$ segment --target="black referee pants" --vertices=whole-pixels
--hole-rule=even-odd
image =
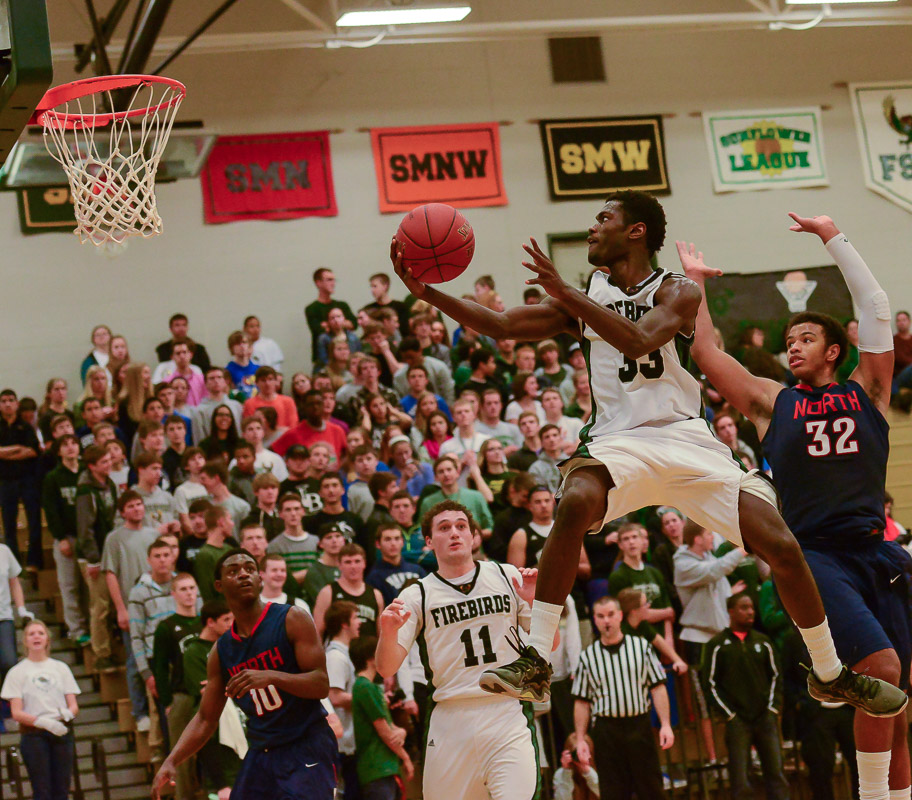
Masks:
[[[639,716],[619,718],[596,716],[590,732],[594,746],[594,760],[599,779],[601,800],[629,800],[635,792],[638,800],[655,800],[666,797],[656,743],[648,713]]]

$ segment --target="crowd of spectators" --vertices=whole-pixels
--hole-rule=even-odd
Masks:
[[[304,309],[311,336],[313,371],[285,375],[281,346],[263,335],[255,315],[227,337],[227,366],[213,365],[215,350],[191,338],[186,315],[170,318],[170,337],[155,349],[156,363],[134,360],[126,339],[100,324],[91,333],[92,350],[79,367],[85,385],[73,391],[62,378],[51,379],[40,404],[7,388],[0,392],[0,503],[6,546],[0,546],[0,669],[7,677],[2,690],[27,736],[66,737],[76,705],[73,691],[65,691],[55,709],[23,709],[14,670],[13,606],[26,615],[18,573],[42,569],[41,512],[54,539],[54,557],[69,637],[90,649],[98,671],[118,670],[117,653],[124,652],[132,714],[159,761],[184,729],[199,703],[207,653],[232,620],[212,576],[219,556],[240,544],[260,561],[264,600],[306,608],[326,643],[331,705],[340,738],[345,799],[361,797],[359,785],[385,780],[419,760],[427,685],[417,653],[378,689],[373,660],[378,615],[404,586],[436,568],[418,526],[423,512],[445,498],[462,503],[476,519],[475,556],[535,568],[552,527],[560,480],[557,464],[576,449],[593,407],[584,355],[573,338],[536,342],[494,341],[468,328],[456,328],[422,300],[392,301],[388,275],[370,276],[373,302],[356,312],[335,296],[335,275],[324,267],[313,275],[318,298]],[[668,508],[651,508],[612,523],[585,541],[574,590],[566,605],[547,724],[539,727],[553,740],[554,797],[647,795],[663,784],[650,727],[609,724],[611,719],[644,718],[655,699],[660,746],[669,746],[669,719],[701,719],[708,759],[715,759],[711,719],[726,719],[731,783],[739,796],[747,791],[751,744],[756,745],[769,796],[787,797],[780,756],[780,728],[797,741],[812,772],[815,797],[832,797],[833,751],[847,711],[821,708],[802,691],[801,648],[762,563]],[[244,749],[242,720],[224,717],[220,733],[178,775],[177,798],[190,798],[199,787],[226,797]],[[707,414],[717,435],[749,466],[763,466],[762,447],[750,425],[705,385]],[[649,653],[641,674],[625,676],[642,695],[642,703],[616,703],[594,665],[634,638],[637,652]],[[788,380],[756,331],[744,337],[745,362]],[[908,316],[898,315],[897,388],[908,382],[912,361]],[[491,278],[481,276],[472,299],[499,312],[504,306]],[[37,627],[26,636],[27,660],[46,659],[47,631]],[[24,560],[15,536],[20,501],[30,533]],[[583,737],[593,755],[588,764],[574,756]],[[639,772],[625,781],[616,777],[633,763]],[[542,299],[534,287],[523,295],[527,305]],[[625,757],[607,752],[623,739]],[[891,518],[893,537],[906,534]],[[855,751],[840,739],[845,759]]]

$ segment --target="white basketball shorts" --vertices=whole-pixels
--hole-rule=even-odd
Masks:
[[[423,781],[423,797],[428,800],[532,800],[538,790],[540,772],[530,711],[529,719],[517,699],[495,698],[444,701],[433,708],[427,734]]]
[[[646,506],[671,505],[706,529],[720,534],[738,546],[743,545],[739,525],[739,497],[741,490],[757,496],[778,507],[778,498],[771,484],[753,471],[747,473],[733,457],[730,449],[713,436],[705,419],[690,419],[653,427],[643,427],[597,437],[559,466],[563,480],[558,496],[565,486],[568,476],[577,468],[599,463],[608,468],[614,484],[608,495],[605,519],[592,527],[595,532],[606,523]]]

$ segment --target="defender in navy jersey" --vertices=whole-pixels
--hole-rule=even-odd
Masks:
[[[244,800],[330,800],[334,797],[338,753],[335,735],[330,731],[320,700],[329,694],[324,652],[310,615],[294,606],[261,602],[261,580],[254,556],[239,548],[223,555],[215,567],[215,588],[224,595],[235,621],[212,649],[208,664],[207,681],[199,709],[156,776],[153,786],[153,797],[157,798],[166,784],[173,783],[175,767],[199,750],[215,732],[227,698],[231,697],[248,718],[247,733],[249,749],[231,793]]]
[[[756,425],[782,501],[784,519],[797,538],[820,591],[839,656],[855,670],[907,689],[912,658],[908,577],[912,561],[900,546],[883,540],[886,466],[889,450],[889,430],[886,418],[894,360],[888,299],[856,251],[828,217],[802,218],[792,214],[794,231],[818,234],[842,272],[859,313],[859,364],[845,384],[835,383],[835,373],[848,351],[844,328],[833,318],[809,311],[796,314],[785,331],[790,370],[800,383],[792,389],[754,376],[715,347],[710,316],[705,301],[698,315],[693,356],[714,387]],[[880,720],[857,711],[855,732],[860,782],[869,798],[910,797],[910,775],[905,716]],[[686,274],[701,285],[706,277],[720,273],[707,267],[694,250],[678,243]]]

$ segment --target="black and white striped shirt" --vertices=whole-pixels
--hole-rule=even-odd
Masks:
[[[665,682],[665,672],[651,644],[641,637],[625,635],[620,643],[615,645],[604,645],[598,640],[583,651],[572,687],[572,693],[575,697],[590,702],[592,716],[629,717],[646,714],[650,707],[650,689]]]

